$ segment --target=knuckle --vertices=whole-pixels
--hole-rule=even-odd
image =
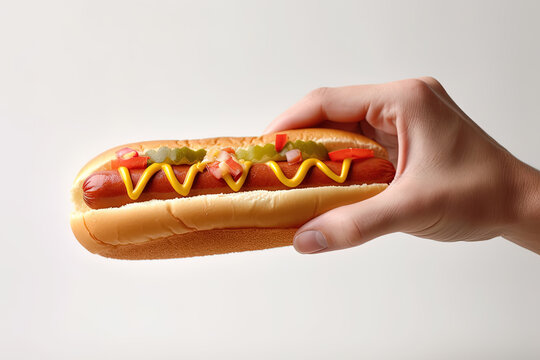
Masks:
[[[312,98],[321,99],[325,98],[329,90],[329,87],[320,87],[318,88],[313,90],[308,93],[308,97]]]
[[[361,226],[355,218],[349,218],[341,224],[342,234],[340,240],[340,244],[338,244],[340,248],[350,248],[359,245],[361,237],[361,232],[360,234]]]
[[[434,87],[442,87],[441,83],[435,78],[431,76],[424,76],[419,78],[422,81],[428,84],[429,86]]]
[[[433,93],[431,89],[426,82],[419,79],[410,79],[403,82],[402,91],[409,97],[416,100],[423,101],[432,97]]]
[[[438,98],[433,89],[425,82],[420,79],[409,79],[400,82],[398,91],[399,95],[399,101],[401,105],[400,110],[401,115],[405,118],[411,120],[414,118],[419,111],[427,111],[432,108],[433,105],[437,103]]]

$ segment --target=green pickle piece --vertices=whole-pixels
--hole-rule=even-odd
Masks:
[[[149,157],[149,163],[158,163],[165,162],[165,160],[169,157],[170,149],[166,147],[161,147],[157,150],[149,150],[144,154]]]
[[[250,147],[246,149],[237,149],[236,154],[237,158],[247,161],[258,162],[263,162],[271,160],[279,160],[280,155],[276,152],[274,144],[267,144],[263,146],[258,145]]]
[[[237,149],[236,154],[238,159],[260,163],[272,160],[275,161],[285,161],[287,152],[293,149],[301,150],[303,159],[314,158],[321,160],[328,160],[328,153],[324,145],[313,141],[309,141],[305,142],[301,140],[298,140],[294,142],[287,142],[284,147],[280,152],[277,152],[274,144],[267,144],[263,146],[258,145],[250,147],[246,149]]]
[[[148,150],[145,155],[149,157],[149,164],[156,163],[165,163],[173,165],[188,164],[193,164],[203,160],[206,154],[206,150],[202,149],[197,150],[193,150],[186,147],[176,148],[161,147],[156,150]]]

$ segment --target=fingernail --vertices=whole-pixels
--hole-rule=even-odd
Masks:
[[[295,236],[293,241],[293,245],[298,252],[307,254],[316,252],[327,248],[328,245],[325,236],[321,232],[313,230],[308,230],[310,231],[305,231]]]

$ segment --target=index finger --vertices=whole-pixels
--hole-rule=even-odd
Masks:
[[[378,106],[380,97],[381,89],[379,85],[360,85],[334,88],[324,87],[312,91],[297,103],[273,120],[265,130],[264,133],[268,133],[291,129],[310,127],[315,127],[327,120],[338,123],[348,123],[357,122],[365,119],[368,113],[372,111],[378,112]]]

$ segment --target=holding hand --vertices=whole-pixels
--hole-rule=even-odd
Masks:
[[[502,236],[540,254],[540,172],[519,161],[484,132],[455,104],[440,84],[434,78],[420,78],[379,85],[369,85],[334,88],[323,88],[315,90],[272,122],[265,132],[274,132],[296,128],[322,126],[337,127],[352,131],[359,131],[386,147],[396,168],[396,175],[392,184],[382,193],[365,201],[332,210],[312,220],[299,229],[294,240],[294,247],[301,253],[311,253],[352,247],[388,233],[402,232],[439,241],[484,240]]]

